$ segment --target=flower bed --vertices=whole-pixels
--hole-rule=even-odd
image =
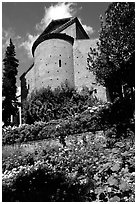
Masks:
[[[129,139],[131,138],[115,142],[111,148],[107,147],[107,141],[104,136],[95,135],[94,137],[92,133],[86,133],[84,134],[70,137],[72,138],[67,138],[68,142],[66,147],[64,148],[59,145],[54,146],[54,148],[41,147],[41,145],[36,147],[34,152],[25,155],[21,153],[17,157],[13,154],[3,162],[3,166],[5,165],[3,172],[3,201],[10,202],[8,201],[16,202],[14,201],[27,202],[38,202],[42,201],[47,202],[91,202],[96,201],[109,202],[118,202],[116,201],[124,202],[126,201],[133,202],[135,198],[135,189],[134,185],[135,181],[135,147],[133,142]],[[10,161],[11,166],[7,165],[7,161]],[[86,137],[86,140],[82,139]]]

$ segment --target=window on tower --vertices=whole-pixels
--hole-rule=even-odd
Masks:
[[[61,60],[59,60],[59,67],[61,67]]]

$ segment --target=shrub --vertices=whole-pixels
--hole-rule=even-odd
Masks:
[[[108,106],[106,106],[100,110],[101,111],[97,113],[99,114],[98,116],[100,125],[105,129],[110,129],[114,127],[115,127],[116,137],[122,137],[120,136],[126,137],[128,134],[128,129],[133,132],[135,132],[135,122],[133,114],[133,105],[129,98],[125,98],[121,99],[118,98],[118,99],[113,102],[115,103],[113,103]]]
[[[98,111],[92,112],[90,114],[90,110],[87,111],[70,117],[66,119],[62,119],[54,120],[47,122],[34,122],[36,123],[30,125],[26,124],[21,126],[21,127],[12,128],[3,130],[3,145],[8,144],[20,143],[29,141],[33,141],[38,140],[50,138],[59,138],[62,144],[65,145],[65,138],[66,136],[78,133],[83,133],[88,131],[92,131],[101,130],[101,126],[99,122]]]
[[[57,89],[52,90],[51,87],[41,89],[41,90],[32,93],[30,97],[23,103],[23,114],[22,112],[24,124],[25,123],[29,124],[33,123],[37,121],[46,121],[46,122],[54,119],[65,118],[66,118],[75,114],[76,113],[80,113],[84,111],[87,107],[88,106],[92,106],[96,104],[98,99],[94,99],[92,96],[92,89],[86,88],[83,87],[82,91],[80,92],[72,88],[71,88],[66,84],[62,84],[61,86],[56,88]]]

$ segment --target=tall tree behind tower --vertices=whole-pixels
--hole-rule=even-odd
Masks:
[[[19,62],[16,58],[15,55],[16,57],[15,47],[10,38],[10,43],[6,50],[5,54],[5,58],[3,60],[3,64],[4,66],[3,71],[2,88],[2,99],[3,97],[2,106],[2,119],[5,125],[9,125],[10,123],[10,121],[11,115],[15,115],[17,110],[16,101],[17,103],[16,93],[17,89],[16,84],[16,76],[18,72],[17,69],[18,65],[19,67]]]
[[[97,81],[106,87],[109,91],[109,99],[113,102],[116,96],[123,97],[123,87],[127,87],[127,88],[131,93],[131,97],[134,97],[133,91],[135,86],[135,2],[115,2],[110,4],[105,14],[105,19],[101,19],[101,27],[98,48],[97,50],[91,48],[91,52],[89,53],[88,62],[88,68],[95,73]]]

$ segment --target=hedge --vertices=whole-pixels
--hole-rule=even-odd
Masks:
[[[119,102],[117,106],[117,104],[107,104],[90,107],[87,108],[83,113],[77,114],[66,119],[64,119],[52,120],[48,122],[44,122],[40,121],[30,125],[26,124],[25,124],[20,127],[5,129],[3,129],[3,145],[9,144],[20,143],[29,141],[33,141],[45,139],[50,138],[59,138],[61,143],[65,146],[65,137],[69,135],[72,135],[77,133],[81,133],[89,131],[94,132],[100,130],[101,130],[105,131],[110,129],[114,129],[115,134],[119,139],[121,136],[126,137],[129,131],[135,132],[135,121],[131,114],[130,118],[129,115],[125,114],[125,107],[120,109],[120,112],[119,109],[120,105],[123,106],[123,103],[119,105]],[[112,134],[114,133],[111,134],[109,130],[109,135],[110,139]],[[123,118],[123,113],[125,117]]]
[[[20,127],[11,128],[3,129],[3,137],[2,144],[4,145],[8,144],[8,145],[16,143],[20,143],[29,141],[33,141],[45,139],[50,138],[59,138],[63,143],[63,138],[65,139],[66,136],[71,135],[78,133],[83,133],[83,132],[100,130],[101,128],[99,124],[98,122],[97,124],[97,116],[95,113],[85,112],[82,114],[80,114],[73,117],[71,117],[65,120],[66,119],[53,120],[49,122],[34,122],[36,123],[30,125],[26,124],[25,124]]]

